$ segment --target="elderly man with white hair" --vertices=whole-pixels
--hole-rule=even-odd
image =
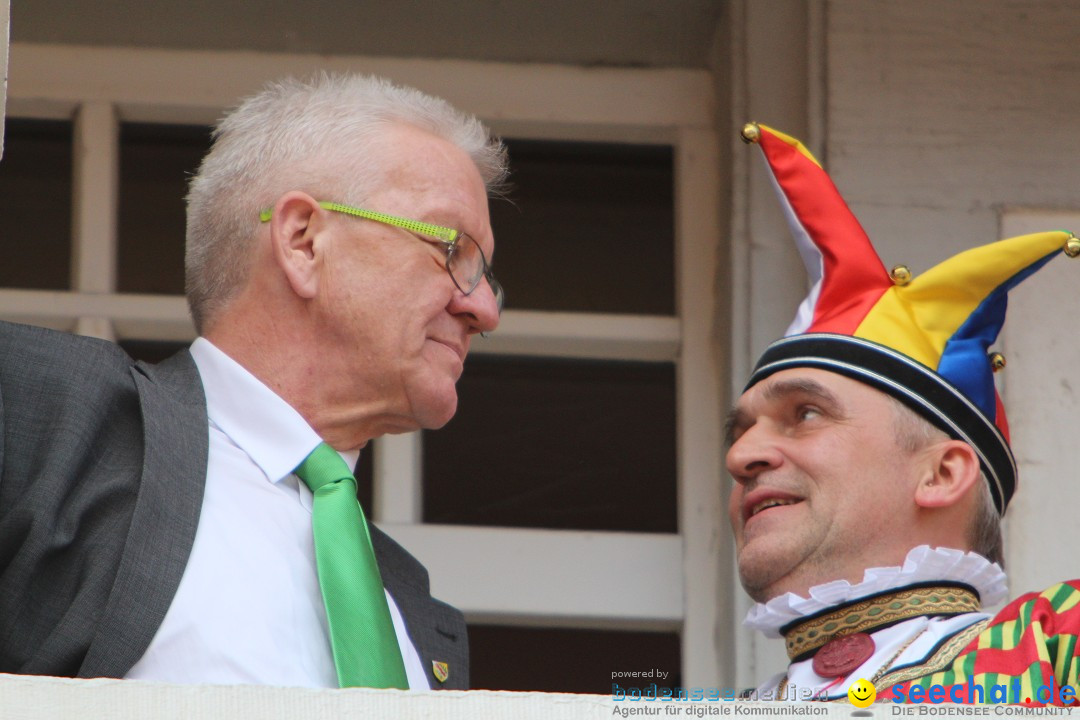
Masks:
[[[26,326],[0,324],[0,673],[125,677],[185,683],[245,683],[319,687],[464,688],[468,686],[468,646],[462,613],[429,597],[427,570],[362,516],[352,472],[360,452],[373,437],[443,426],[457,410],[456,388],[472,336],[496,328],[504,296],[491,271],[494,243],[486,198],[506,177],[505,149],[478,121],[438,99],[375,77],[322,75],[270,84],[224,118],[189,190],[186,260],[187,295],[199,337],[188,349],[156,366],[133,361],[112,344]]]

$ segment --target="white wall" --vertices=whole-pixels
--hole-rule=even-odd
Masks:
[[[1012,443],[1019,465],[1020,489],[1010,506],[1006,524],[1007,567],[1014,593],[1043,588],[1060,580],[1080,577],[1080,559],[1074,549],[1080,546],[1080,525],[1077,521],[1076,500],[1080,495],[1080,442],[1076,431],[1080,422],[1080,386],[1075,373],[1080,341],[1080,314],[1075,312],[1080,288],[1080,259],[1057,258],[1011,293],[1009,313],[1001,344],[1007,359],[1003,397],[1008,410]],[[1012,236],[1049,229],[1067,229],[1080,234],[1080,200],[1072,213],[1015,209],[1003,213],[1002,235]]]
[[[81,720],[85,718],[108,718],[112,720],[279,720],[346,720],[364,718],[394,718],[398,720],[494,720],[511,717],[523,720],[579,720],[610,717],[616,704],[610,696],[470,691],[421,692],[359,688],[332,690],[254,686],[185,686],[127,680],[103,679],[81,680],[0,674],[0,696],[3,700],[3,716],[25,720]]]
[[[83,720],[88,717],[121,720],[357,720],[364,718],[393,718],[397,720],[492,720],[606,720],[613,717],[650,716],[692,718],[719,715],[732,717],[737,705],[739,713],[761,715],[773,712],[775,704],[767,701],[695,700],[672,701],[641,699],[615,700],[609,695],[475,691],[420,692],[358,688],[335,690],[249,686],[181,686],[139,681],[102,679],[80,680],[0,674],[0,691],[4,718],[23,720]],[[815,717],[832,720],[851,717],[850,706],[845,703],[826,703],[816,708]]]
[[[828,3],[828,92],[825,142],[827,167],[878,247],[886,266],[900,261],[922,269],[961,249],[997,238],[1001,209],[1007,205],[1070,209],[1080,205],[1080,146],[1075,135],[1080,127],[1080,55],[1073,50],[1080,21],[1080,6],[1069,0],[1029,0],[1022,3],[980,0],[880,2],[841,0]]]

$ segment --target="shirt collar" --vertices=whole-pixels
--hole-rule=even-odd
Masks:
[[[277,482],[289,475],[322,440],[296,410],[242,366],[205,338],[198,337],[189,349],[203,381],[209,419],[249,456],[271,482]],[[359,455],[359,450],[341,453],[350,468],[354,468]]]

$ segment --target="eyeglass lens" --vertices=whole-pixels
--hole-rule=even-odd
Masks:
[[[486,260],[478,243],[469,235],[462,233],[459,240],[454,246],[448,257],[447,266],[454,281],[464,293],[469,294],[474,290],[488,269]],[[503,303],[504,293],[501,286],[488,270],[487,276],[500,311]]]

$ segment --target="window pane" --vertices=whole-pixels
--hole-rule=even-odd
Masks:
[[[495,270],[507,291],[508,308],[517,309],[674,315],[674,230],[672,149],[666,146],[509,140],[512,189],[507,200],[491,200],[491,214],[496,241]]]
[[[122,340],[117,343],[132,358],[152,364],[156,364],[170,357],[184,348],[188,347],[189,343],[183,342],[139,340]]]
[[[473,356],[458,386],[459,406],[455,418],[443,429],[423,434],[424,522],[472,525],[653,532],[676,532],[675,372],[671,363],[604,362]]]
[[[641,688],[655,681],[659,687],[681,687],[681,660],[679,636],[673,633],[559,629],[469,625],[471,687],[478,689],[611,694],[613,681],[623,687],[632,686]],[[614,672],[647,672],[651,670],[667,673],[667,678],[611,678]]]
[[[184,270],[185,200],[188,179],[195,171],[210,145],[210,131],[207,127],[125,123],[120,128],[120,159],[118,287],[121,292],[168,294],[184,294]]]
[[[70,289],[71,262],[72,154],[72,124],[66,121],[8,119],[5,124],[3,156],[0,160],[0,252],[4,256],[0,266],[0,286],[36,289]]]

